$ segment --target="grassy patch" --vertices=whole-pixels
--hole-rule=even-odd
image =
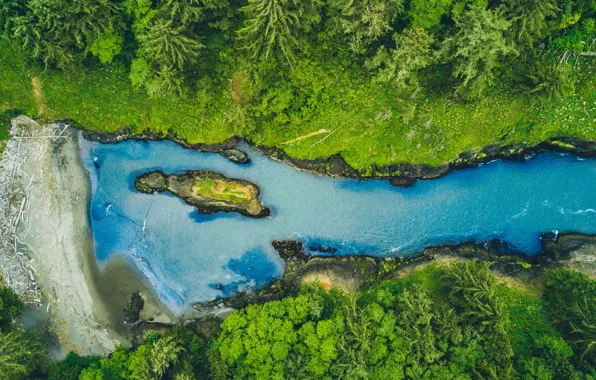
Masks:
[[[193,188],[193,193],[200,195],[205,198],[217,200],[226,201],[243,204],[248,202],[254,198],[252,195],[252,189],[229,181],[210,178],[204,178],[197,180]]]

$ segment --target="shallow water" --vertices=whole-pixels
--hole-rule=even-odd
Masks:
[[[386,180],[362,181],[321,177],[297,171],[289,166],[268,159],[248,147],[242,147],[251,155],[252,163],[246,166],[237,165],[218,155],[187,150],[171,142],[145,142],[130,141],[106,145],[81,139],[81,156],[90,174],[93,196],[90,208],[96,255],[100,264],[112,255],[121,255],[130,260],[150,278],[164,301],[175,310],[180,310],[192,303],[211,300],[247,288],[263,286],[283,271],[283,262],[269,243],[274,239],[295,238],[314,248],[318,245],[337,249],[336,255],[367,254],[381,256],[400,256],[420,252],[425,246],[489,240],[496,237],[508,242],[512,248],[530,255],[539,252],[539,233],[554,230],[596,234],[596,159],[581,159],[567,155],[542,154],[524,163],[495,161],[477,168],[458,171],[438,180],[420,182],[408,189],[394,188]],[[236,214],[199,215],[194,209],[175,197],[163,194],[141,194],[134,189],[133,180],[138,174],[157,169],[171,173],[194,169],[207,169],[221,172],[230,177],[248,180],[260,186],[262,202],[272,209],[272,216],[265,219],[252,219]]]

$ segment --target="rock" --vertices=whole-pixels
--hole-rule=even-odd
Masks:
[[[287,263],[290,261],[300,260],[301,261],[306,261],[311,257],[305,254],[304,249],[302,242],[297,241],[292,239],[286,239],[282,240],[275,240],[271,242],[274,248],[279,254],[283,260]]]
[[[225,149],[220,152],[221,155],[233,162],[239,164],[247,164],[250,162],[250,158],[248,154],[240,150],[233,148],[229,148],[231,149]]]
[[[167,180],[166,176],[163,172],[158,170],[136,178],[134,182],[135,188],[139,191],[144,193],[148,193],[161,192],[167,190]]]
[[[573,253],[584,251],[596,258],[596,236],[592,235],[586,235],[570,233],[571,234],[559,234],[558,239],[556,240],[542,240],[541,242],[544,253],[547,258],[554,261],[566,261],[570,259]]]
[[[392,186],[399,187],[407,188],[412,186],[417,182],[417,178],[403,177],[398,177],[390,179],[390,183]]]
[[[323,253],[335,253],[339,250],[338,249],[334,247],[324,246],[317,243],[313,243],[307,248],[311,251],[313,251]]]
[[[139,320],[140,313],[144,307],[144,300],[138,291],[133,293],[129,302],[123,310],[123,315],[125,323],[134,323]]]
[[[541,234],[540,239],[541,240],[557,241],[558,237],[558,231],[553,231],[549,232]]]
[[[160,171],[145,173],[137,177],[134,182],[135,188],[142,192],[149,193],[166,191],[182,199],[188,204],[196,207],[200,214],[210,214],[220,212],[237,212],[243,215],[254,218],[262,218],[270,215],[270,209],[264,206],[258,198],[260,190],[257,186],[247,181],[227,178],[222,174],[207,170],[200,170],[196,171],[189,171],[183,174],[175,174],[167,175]]]

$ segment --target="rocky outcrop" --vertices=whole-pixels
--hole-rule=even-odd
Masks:
[[[182,199],[188,204],[196,207],[200,214],[210,214],[220,212],[237,212],[248,217],[257,218],[265,217],[270,215],[270,209],[264,206],[258,198],[260,191],[257,186],[247,181],[227,178],[222,174],[206,170],[198,170],[196,171],[189,171],[183,174],[175,174],[167,175],[160,171],[155,171],[143,174],[137,177],[134,182],[135,188],[139,191],[146,193],[163,192],[168,192]]]
[[[138,291],[133,293],[129,302],[123,310],[123,315],[125,323],[134,323],[139,320],[140,314],[144,307],[145,302],[143,298]]]

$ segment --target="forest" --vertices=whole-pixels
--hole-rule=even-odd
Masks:
[[[0,112],[19,111],[48,119],[73,119],[87,129],[111,131],[129,127],[134,131],[149,130],[175,134],[192,142],[217,142],[238,134],[257,144],[280,146],[298,158],[315,158],[340,152],[352,167],[368,169],[372,163],[380,165],[398,162],[439,164],[452,159],[462,151],[497,142],[538,142],[550,137],[564,135],[592,138],[596,137],[594,50],[596,5],[593,0],[234,0],[2,0],[0,10],[1,49]],[[30,89],[30,77],[39,76],[45,93],[42,108]],[[287,143],[316,130],[323,134],[300,143]]]
[[[21,378],[62,380],[131,379],[456,379],[593,379],[596,375],[596,309],[596,281],[581,273],[568,270],[549,270],[545,276],[544,286],[508,285],[491,273],[488,263],[458,262],[446,265],[432,265],[401,278],[385,281],[371,288],[350,294],[333,289],[328,293],[317,284],[305,285],[296,296],[248,307],[234,313],[222,323],[218,336],[207,338],[195,327],[178,326],[166,331],[151,331],[146,334],[144,343],[134,349],[118,348],[108,357],[80,357],[72,352],[60,363],[47,362],[40,338],[41,333],[34,331],[23,332],[13,324],[23,307],[9,290],[3,290],[0,311],[0,371],[8,380]]]

